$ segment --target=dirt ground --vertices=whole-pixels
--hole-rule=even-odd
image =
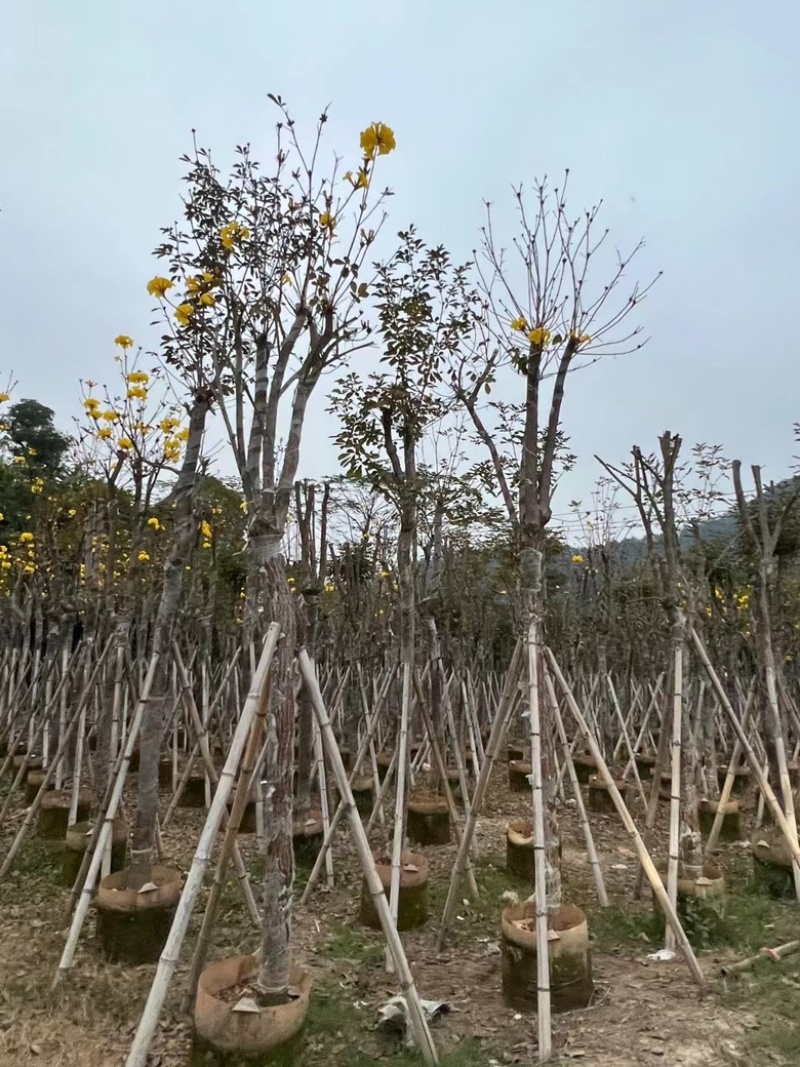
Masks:
[[[594,1000],[589,1008],[555,1018],[556,1062],[608,1067],[661,1064],[665,1067],[702,1067],[797,1062],[772,1051],[755,1052],[752,1032],[761,1022],[731,997],[719,977],[720,962],[749,954],[735,947],[700,954],[710,991],[702,998],[683,961],[660,963],[645,959],[662,945],[647,929],[652,910],[648,892],[641,903],[632,899],[637,860],[615,814],[592,814],[592,824],[613,909],[600,913],[574,807],[564,806],[561,820],[564,843],[564,899],[587,910],[593,935]],[[0,1067],[99,1067],[123,1065],[156,968],[111,966],[103,961],[95,935],[94,908],[89,913],[71,974],[55,993],[51,989],[68,925],[64,910],[68,892],[58,884],[58,857],[32,834],[0,889]],[[479,1066],[536,1063],[536,1018],[509,1011],[502,998],[498,936],[504,889],[521,889],[503,870],[507,819],[525,813],[526,797],[508,793],[505,765],[496,768],[485,815],[479,824],[481,902],[469,903],[464,885],[453,929],[442,955],[435,954],[436,933],[456,846],[427,849],[431,868],[431,917],[424,928],[403,938],[421,996],[449,1003],[451,1011],[432,1025],[433,1037],[446,1062]],[[335,889],[316,889],[308,906],[294,910],[295,957],[312,968],[315,993],[302,1062],[306,1066],[413,1062],[398,1051],[396,1039],[376,1032],[377,1009],[399,989],[383,965],[381,937],[357,924],[360,872],[347,831],[342,831],[335,846]],[[204,894],[195,914],[148,1063],[153,1067],[183,1067],[188,1063],[192,1021],[182,1004],[188,966],[205,900]],[[258,939],[244,915],[237,887],[231,882],[224,896],[210,958],[255,950]],[[164,835],[166,862],[187,872],[202,825],[203,812],[180,809]],[[730,883],[747,878],[748,858],[745,849],[733,845],[722,857]],[[0,835],[0,856],[4,856],[25,814],[21,796]],[[778,944],[784,931],[766,922],[763,943]],[[243,847],[256,868],[252,838],[242,837]],[[387,840],[388,828],[373,835],[376,848]],[[661,812],[659,827],[663,847],[666,812]]]

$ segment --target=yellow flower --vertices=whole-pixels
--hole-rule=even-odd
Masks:
[[[23,574],[30,574],[34,573],[35,569],[35,565],[32,563],[26,563],[23,569]]]
[[[592,338],[589,334],[579,334],[578,331],[571,330],[569,336],[571,341],[581,344],[585,344],[590,342]]]
[[[239,506],[241,511],[245,512],[245,514],[248,510],[248,507],[247,502],[243,500],[240,504]]]
[[[143,384],[148,382],[150,377],[148,373],[141,371],[134,371],[127,376],[127,381],[132,384]]]
[[[76,514],[76,509],[73,508],[68,510],[68,516],[73,518]]]
[[[133,442],[129,438],[125,437],[121,437],[117,442],[117,447],[123,450],[130,450],[133,446]]]
[[[6,392],[0,392],[0,403],[7,402],[10,398],[10,394]]]
[[[212,544],[210,542],[206,541],[202,543],[202,549],[207,550],[212,548]]]
[[[4,521],[4,515],[1,511],[0,514],[0,522]],[[5,547],[6,546],[0,546],[0,553],[1,555],[2,551]]]
[[[140,386],[134,386],[127,391],[127,397],[130,399],[146,399],[148,394],[147,389]]]
[[[585,561],[583,555],[577,554],[572,556],[571,561],[574,564],[581,564]]]
[[[193,294],[198,293],[202,287],[202,279],[199,277],[189,277],[186,281],[186,286],[188,291]]]
[[[40,494],[44,487],[44,481],[40,478],[36,478],[31,485],[30,489],[33,494]]]
[[[167,291],[175,285],[170,279],[160,276],[156,276],[147,283],[147,290],[149,294],[158,298],[163,299]]]
[[[161,525],[159,519],[156,517],[152,517],[147,520],[147,524],[155,530],[161,530]]]
[[[224,249],[228,251],[232,250],[238,242],[247,238],[250,236],[250,230],[246,227],[242,226],[237,222],[233,222],[222,227],[220,231],[220,239]]]
[[[100,401],[95,398],[90,397],[83,400],[83,405],[90,413],[100,405]]]
[[[150,560],[150,555],[145,551],[143,550],[138,553],[137,558],[138,562],[146,562]]]
[[[37,454],[37,450],[33,447],[29,447],[27,450],[27,454],[30,456],[34,456],[34,458]]]
[[[203,281],[207,284],[211,285],[213,284],[217,284],[217,280],[213,273],[207,272],[203,272]]]
[[[108,422],[113,423],[119,420],[119,414],[112,410],[109,410],[102,413],[99,417]]]
[[[380,573],[380,578],[382,579],[386,579],[390,577],[389,571],[383,570]]]
[[[202,534],[205,539],[211,539],[213,535],[211,525],[205,520],[201,522],[200,530]]]
[[[319,217],[319,221],[322,228],[328,229],[332,231],[335,228],[336,222],[335,218],[327,212],[322,212]]]
[[[159,428],[166,434],[179,425],[180,421],[179,419],[172,417],[165,417],[159,424]]]
[[[97,430],[97,434],[98,438],[103,439],[110,438],[113,432],[110,427],[102,427]]]
[[[532,329],[528,334],[528,339],[532,345],[544,347],[549,342],[551,335],[551,331],[541,326]]]
[[[175,313],[175,317],[180,326],[187,326],[192,316],[194,313],[194,307],[188,303],[183,303],[176,308]]]
[[[202,305],[212,307],[215,303],[215,297],[210,292],[206,292],[200,296],[199,301]]]
[[[524,316],[518,316],[511,321],[510,325],[512,330],[520,332],[525,332],[527,329],[527,322]]]
[[[26,460],[24,456],[14,456],[13,461],[16,464],[23,464],[27,461]]]
[[[33,533],[29,532],[22,532],[19,537],[19,543],[23,544],[30,543],[34,541],[34,537]]]
[[[133,346],[134,342],[128,335],[118,335],[114,340],[115,345],[124,349],[127,349]]]
[[[360,145],[367,159],[373,159],[378,155],[388,154],[396,148],[396,141],[394,131],[388,126],[379,122],[374,122],[360,134]]]
[[[4,559],[0,564],[0,569],[5,570],[10,569],[12,565],[10,561]]]
[[[344,178],[356,189],[369,187],[369,180],[364,169],[362,168],[354,174],[350,171],[345,173]]]

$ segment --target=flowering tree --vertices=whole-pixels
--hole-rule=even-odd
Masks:
[[[163,339],[165,357],[172,370],[185,379],[204,369],[206,384],[217,400],[231,453],[241,479],[247,510],[247,588],[244,638],[251,642],[269,621],[280,621],[284,636],[273,670],[266,760],[264,917],[259,985],[266,999],[286,996],[290,961],[290,919],[293,878],[292,827],[293,659],[296,636],[295,601],[290,590],[281,548],[299,464],[301,439],[310,399],[324,371],[336,366],[368,342],[369,328],[360,308],[369,291],[361,272],[382,220],[376,213],[386,194],[372,194],[376,162],[396,147],[392,129],[375,122],[361,133],[361,156],[353,168],[341,175],[338,161],[322,176],[319,158],[326,114],[321,115],[311,147],[304,150],[283,100],[271,97],[279,112],[275,169],[263,175],[248,146],[239,146],[231,173],[224,178],[204,148],[183,159],[188,168],[183,221],[167,228],[156,254],[168,264],[168,272],[151,281],[151,292],[159,301],[162,320],[170,325]],[[278,432],[285,427],[286,438],[281,450]]]
[[[624,322],[650,289],[634,285],[628,296],[618,294],[626,270],[642,244],[611,267],[605,280],[595,280],[595,263],[608,231],[597,233],[598,206],[575,218],[569,216],[563,187],[550,190],[544,181],[534,186],[532,211],[521,188],[515,194],[520,229],[514,241],[515,258],[511,263],[496,238],[489,205],[478,258],[479,285],[487,310],[478,323],[475,351],[453,368],[453,386],[487,452],[496,480],[495,489],[502,497],[517,539],[520,601],[525,632],[533,632],[539,642],[544,611],[543,564],[559,455],[564,445],[561,424],[567,376],[572,371],[586,367],[605,354],[639,349],[639,327],[627,331]],[[517,477],[518,499],[514,498],[496,433],[479,406],[482,393],[489,392],[502,372],[521,378],[522,398],[519,409],[520,454]],[[560,868],[551,745],[554,734],[545,703],[542,719],[542,776],[545,783],[545,846],[548,881],[548,910],[561,907]]]

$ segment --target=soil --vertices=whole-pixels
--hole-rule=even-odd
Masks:
[[[103,961],[94,933],[94,906],[86,920],[72,971],[54,994],[51,989],[69,924],[63,911],[69,892],[58,885],[59,855],[34,837],[27,841],[11,873],[0,886],[0,1067],[101,1067],[124,1064],[156,968],[112,966]],[[703,998],[681,959],[664,963],[646,959],[662,945],[642,934],[640,945],[595,945],[592,955],[596,992],[590,1008],[554,1018],[555,1063],[583,1063],[597,1067],[724,1067],[763,1062],[748,1059],[746,1033],[753,1025],[753,1015],[732,1009],[720,992],[719,965],[747,953],[705,953],[700,957],[711,991]],[[447,1001],[451,1010],[431,1026],[437,1048],[445,1054],[466,1040],[477,1042],[469,1067],[536,1063],[536,1019],[510,1011],[502,1001],[499,940],[500,913],[516,899],[525,899],[525,887],[508,884],[503,870],[507,821],[526,816],[526,798],[508,792],[506,766],[497,766],[476,835],[482,862],[475,867],[485,891],[482,902],[470,903],[464,883],[451,931],[440,954],[435,951],[438,926],[455,857],[456,844],[425,849],[430,865],[431,918],[424,928],[402,935],[418,990],[424,999]],[[334,851],[335,888],[327,888],[322,877],[307,906],[294,908],[294,956],[314,974],[313,999],[340,1002],[360,1024],[358,1044],[375,1052],[370,1062],[392,1061],[396,1047],[376,1031],[379,1008],[400,991],[395,977],[385,972],[383,937],[357,926],[362,872],[346,825],[336,839]],[[205,900],[203,891],[172,983],[147,1067],[186,1067],[191,1039],[191,1018],[183,1004],[190,960]],[[591,821],[611,903],[625,916],[651,910],[650,895],[646,890],[640,903],[632,895],[637,860],[616,815],[592,813]],[[573,804],[561,806],[564,900],[587,912],[590,928],[599,915],[593,880]],[[253,951],[258,945],[232,871],[219,914],[209,959]],[[164,864],[188,872],[205,812],[179,808],[164,835]],[[342,1025],[338,1033],[314,1032],[301,1062],[307,1067],[344,1067]],[[0,856],[6,853],[25,815],[21,793],[0,833]],[[733,844],[719,858],[729,880],[743,864],[743,848]],[[372,835],[371,847],[386,850],[393,826],[388,809],[385,824]],[[240,839],[248,867],[260,867],[253,836]],[[662,805],[655,859],[665,859],[666,805]],[[254,891],[260,895],[259,877],[253,877]],[[632,806],[638,823],[642,812]]]

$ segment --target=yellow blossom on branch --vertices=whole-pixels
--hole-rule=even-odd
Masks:
[[[511,329],[520,332],[527,332],[527,322],[524,316],[518,316],[511,321],[510,325]]]
[[[369,180],[365,170],[362,168],[354,175],[351,171],[347,171],[344,176],[345,180],[349,182],[356,189],[361,188],[365,189],[369,187]]]
[[[215,305],[216,301],[214,295],[209,292],[205,292],[200,296],[199,301],[201,305],[210,307]]]
[[[203,536],[206,540],[212,539],[212,529],[209,523],[205,520],[201,522],[200,529]]]
[[[103,420],[112,423],[118,421],[119,417],[118,413],[112,410],[104,411],[100,416]]]
[[[7,402],[10,398],[10,394],[6,392],[0,392],[0,403]]]
[[[148,373],[141,371],[133,371],[127,377],[127,381],[132,384],[144,384],[148,382],[150,377]]]
[[[156,517],[152,517],[147,520],[147,524],[151,527],[156,531],[162,529],[159,519]]]
[[[129,438],[125,437],[121,437],[117,442],[117,447],[123,450],[129,450],[133,447],[133,443]]]
[[[147,283],[147,290],[149,294],[158,298],[163,299],[167,291],[173,287],[174,283],[168,278],[156,276]]]
[[[588,344],[592,339],[590,334],[581,334],[577,331],[571,329],[569,336],[570,340],[579,344]]]
[[[134,342],[128,335],[118,335],[114,340],[115,345],[124,349],[127,349],[133,346]]]
[[[134,386],[127,391],[127,395],[128,399],[146,399],[148,395],[147,389],[140,386]]]
[[[539,326],[532,329],[528,334],[528,339],[532,345],[543,347],[548,344],[551,336],[551,331],[541,326]]]
[[[113,432],[110,427],[102,427],[97,430],[97,437],[100,439],[107,439],[111,437]]]
[[[187,326],[195,310],[192,304],[184,303],[176,307],[175,314],[176,321],[182,326]]]
[[[396,148],[396,141],[394,132],[388,125],[378,122],[374,122],[360,134],[360,145],[367,159],[373,159],[378,155],[387,155]]]
[[[319,216],[319,223],[322,228],[333,231],[336,225],[336,221],[334,216],[327,212],[322,212]]]
[[[223,247],[226,251],[230,251],[241,241],[247,239],[250,235],[250,230],[246,227],[241,225],[237,222],[233,222],[222,227],[220,231],[220,240]]]
[[[150,559],[150,555],[145,551],[143,550],[138,553],[137,558],[138,562],[148,562]]]
[[[572,556],[571,561],[574,564],[578,565],[583,563],[584,559],[583,555],[576,554]]]
[[[22,532],[19,537],[19,541],[21,544],[32,543],[34,540],[34,534],[30,532]]]

